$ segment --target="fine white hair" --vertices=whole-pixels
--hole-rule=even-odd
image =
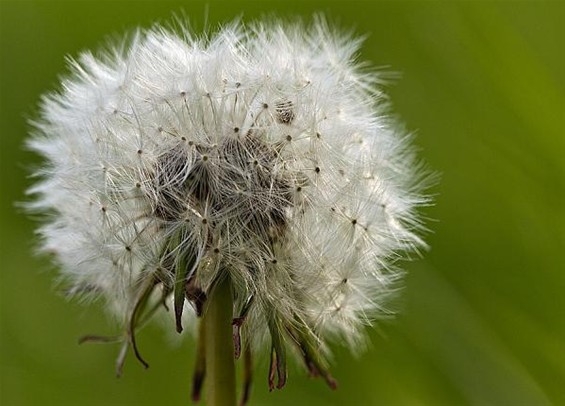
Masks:
[[[380,73],[356,62],[361,40],[332,31],[321,18],[309,26],[276,22],[228,25],[208,37],[196,37],[186,28],[179,33],[158,26],[135,34],[127,42],[96,55],[86,51],[70,63],[70,73],[62,82],[61,91],[44,96],[30,146],[48,161],[38,173],[40,180],[29,190],[35,197],[29,209],[48,214],[40,230],[43,250],[53,254],[72,293],[104,297],[112,310],[126,323],[148,279],[160,284],[166,294],[172,293],[180,265],[190,268],[186,274],[204,294],[218,278],[229,275],[233,288],[235,316],[253,300],[246,322],[248,340],[261,342],[273,334],[272,326],[298,325],[317,338],[321,349],[330,341],[344,342],[354,348],[363,340],[363,326],[377,317],[390,315],[389,299],[402,275],[396,260],[426,246],[420,236],[424,230],[416,209],[430,201],[423,191],[426,175],[409,145],[411,137],[389,116]],[[195,317],[189,306],[184,317]]]

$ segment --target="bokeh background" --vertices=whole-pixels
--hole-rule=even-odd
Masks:
[[[274,1],[190,2],[184,1],[99,2],[0,1],[0,174],[1,180],[0,209],[0,405],[188,405],[194,342],[190,338],[173,345],[159,324],[140,332],[138,341],[151,366],[147,371],[130,358],[122,378],[116,379],[113,372],[116,345],[77,345],[77,337],[86,333],[114,333],[117,329],[99,308],[70,303],[56,291],[48,259],[33,257],[34,225],[13,203],[24,200],[30,169],[39,159],[22,148],[30,119],[36,115],[39,95],[57,88],[58,76],[65,72],[65,55],[76,55],[80,50],[96,48],[110,38],[156,21],[168,22],[173,14],[187,16],[196,28],[214,27],[239,15],[246,21],[264,15],[311,17],[315,12],[324,12],[334,23],[368,36],[362,50],[362,59],[401,74],[387,89],[396,112],[417,136],[416,142],[429,166],[442,174],[442,182],[430,191],[436,195],[435,206],[425,210],[432,232],[427,238],[432,248],[422,260],[406,264],[408,272],[400,316],[370,331],[371,349],[356,358],[343,349],[336,349],[333,372],[341,387],[332,392],[320,381],[309,380],[299,366],[292,369],[287,389],[267,393],[265,360],[257,368],[251,405],[565,405],[565,2],[416,2],[354,2]]]

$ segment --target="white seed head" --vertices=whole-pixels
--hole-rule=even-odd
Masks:
[[[315,336],[321,347],[333,340],[356,346],[362,337],[362,326],[376,317],[388,315],[387,302],[401,275],[395,260],[426,245],[418,235],[422,228],[415,209],[429,200],[422,193],[422,171],[407,144],[409,139],[387,115],[386,104],[378,86],[383,78],[354,62],[361,41],[332,32],[320,19],[310,27],[272,22],[245,27],[238,22],[207,38],[194,37],[186,30],[179,34],[159,27],[137,33],[128,43],[97,56],[87,52],[71,63],[71,73],[63,82],[61,92],[45,95],[30,146],[48,160],[31,192],[37,197],[30,208],[50,214],[40,230],[44,250],[53,253],[73,292],[102,296],[125,322],[150,279],[168,294],[174,292],[181,266],[187,270],[182,279],[205,294],[217,279],[229,275],[233,287],[235,316],[253,300],[245,319],[251,341],[269,337],[269,322],[285,327],[298,324]]]

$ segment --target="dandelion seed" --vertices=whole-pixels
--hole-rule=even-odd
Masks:
[[[243,351],[246,365],[244,399],[249,397],[251,354],[271,348],[271,366],[267,372],[269,389],[285,386],[287,350],[301,357],[310,375],[322,377],[333,388],[336,384],[328,369],[329,344],[336,341],[357,348],[362,341],[364,324],[387,313],[386,304],[402,274],[392,259],[425,245],[418,235],[423,228],[415,210],[429,200],[421,194],[423,176],[403,135],[388,118],[378,85],[382,78],[359,68],[353,60],[361,42],[335,33],[320,19],[310,27],[274,23],[228,26],[206,40],[184,31],[179,35],[159,27],[138,33],[127,45],[118,47],[99,57],[84,52],[72,66],[63,91],[43,97],[41,116],[29,145],[48,160],[38,182],[29,192],[37,197],[29,208],[50,214],[40,230],[44,252],[53,252],[72,293],[103,298],[124,323],[123,347],[117,364],[120,372],[129,347],[144,365],[135,342],[135,332],[151,318],[161,317],[171,301],[177,330],[196,318],[206,325],[209,303],[225,284],[229,298],[230,335],[237,358]],[[209,371],[204,353],[198,355],[192,398],[198,400],[202,383]]]

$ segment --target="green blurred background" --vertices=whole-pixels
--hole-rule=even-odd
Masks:
[[[41,93],[57,88],[58,76],[65,72],[65,55],[98,47],[104,40],[155,21],[169,21],[173,13],[187,15],[197,29],[227,21],[242,14],[245,21],[264,15],[309,17],[315,12],[323,12],[333,21],[369,35],[362,50],[362,59],[402,74],[388,89],[396,112],[417,136],[416,142],[430,167],[442,173],[442,182],[431,191],[437,195],[435,206],[425,211],[432,233],[427,238],[432,248],[422,260],[410,263],[400,316],[370,332],[371,348],[356,359],[343,349],[336,350],[333,372],[341,386],[332,392],[320,381],[312,381],[296,366],[285,390],[267,393],[265,360],[257,368],[252,405],[565,405],[565,2],[558,2],[270,2],[96,2],[0,1],[1,126],[0,131],[1,223],[0,290],[0,405],[188,405],[194,343],[190,338],[174,345],[158,323],[139,334],[139,343],[151,365],[147,371],[130,358],[123,377],[116,380],[113,369],[117,346],[77,345],[77,337],[86,333],[115,333],[115,327],[99,308],[70,303],[57,294],[48,260],[32,257],[34,224],[13,205],[23,199],[30,169],[39,159],[21,147],[29,129],[26,120],[36,115],[36,104]]]

